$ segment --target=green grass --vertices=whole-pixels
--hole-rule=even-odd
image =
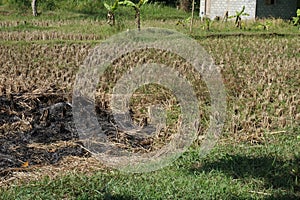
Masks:
[[[99,171],[92,176],[88,177],[83,174],[70,174],[54,180],[47,178],[37,182],[33,182],[20,186],[16,186],[5,189],[0,189],[0,199],[61,199],[65,198],[70,199],[293,199],[300,198],[299,168],[300,156],[299,137],[297,138],[298,129],[289,129],[285,134],[267,135],[266,137],[267,143],[260,145],[252,145],[248,143],[244,143],[234,144],[227,140],[226,142],[221,140],[215,148],[204,158],[200,159],[198,155],[198,148],[194,147],[184,154],[171,166],[155,172],[140,174],[123,174],[113,170]]]
[[[19,25],[14,25],[7,27],[1,27],[0,31],[57,31],[67,33],[98,34],[110,36],[120,31],[137,28],[134,21],[135,11],[131,8],[129,8],[120,6],[116,13],[116,26],[112,27],[106,24],[106,11],[101,5],[98,9],[93,8],[93,11],[87,12],[83,9],[67,10],[63,10],[58,8],[54,11],[42,10],[38,17],[31,16],[31,11],[26,9],[21,12],[17,10],[11,10],[4,6],[0,6],[0,12],[4,14],[0,16],[0,22],[10,22],[14,24],[19,21]],[[200,20],[196,11],[194,26],[192,35],[196,37],[225,34],[270,34],[274,33],[281,34],[299,34],[299,28],[296,26],[292,26],[291,22],[278,19],[271,19],[254,21],[252,20],[243,22],[243,29],[237,29],[232,20],[225,23],[215,21],[211,24],[210,31],[207,31],[205,22]],[[189,22],[178,25],[178,21],[187,19],[191,14],[160,4],[147,4],[141,8],[141,23],[142,27],[158,27],[174,29],[184,33],[189,34]],[[265,30],[262,25],[268,25]],[[49,22],[49,25],[45,27],[45,23]],[[43,24],[37,24],[34,22],[40,22]],[[24,21],[26,21],[27,25],[24,25]]]
[[[59,9],[59,8],[54,11],[48,10],[41,10],[39,17],[33,17],[29,8],[21,11],[17,10],[12,10],[5,6],[0,6],[0,11],[4,14],[0,16],[0,20],[30,20],[34,19],[45,20],[83,20],[87,19],[92,20],[106,20],[106,16],[107,12],[103,5],[98,8],[95,8],[96,11],[87,12],[82,9],[80,10],[76,10],[67,9],[69,10]],[[145,5],[141,8],[141,18],[145,20],[161,20],[180,19],[184,19],[188,17],[190,13],[188,13],[174,9],[174,8],[155,3],[155,4],[150,3]],[[122,20],[126,19],[129,20],[133,20],[135,15],[134,9],[128,7],[120,6],[116,11],[116,20]]]

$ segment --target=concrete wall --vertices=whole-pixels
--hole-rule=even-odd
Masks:
[[[243,19],[251,19],[255,18],[256,8],[256,0],[200,0],[200,17],[201,15],[201,8],[203,13],[202,17],[203,16],[207,16],[213,19],[217,16],[222,17],[223,17],[226,11],[230,12],[229,13],[229,16],[235,15],[236,11],[241,11],[243,6],[245,6],[245,12],[249,14],[249,16],[243,16]],[[206,13],[204,8],[205,6],[205,1],[206,1]]]
[[[265,4],[265,0],[257,0],[257,7],[256,16],[260,18],[272,17],[279,18],[288,19],[292,17],[293,16],[295,16],[297,8],[297,0],[275,0],[275,4],[273,5],[267,5]]]
[[[201,17],[201,18],[205,16],[205,0],[199,0],[200,4],[199,9],[199,17]]]
[[[211,6],[210,15],[213,19],[216,15],[217,16],[223,17],[225,12],[228,11],[229,15],[230,16],[231,16],[235,15],[236,11],[241,11],[244,5],[245,7],[245,12],[249,14],[249,16],[244,16],[243,19],[248,19],[255,18],[256,3],[255,0],[215,0],[211,2]]]
[[[228,11],[230,16],[235,15],[236,11],[240,11],[244,5],[245,7],[245,12],[249,14],[249,16],[243,16],[243,19],[254,19],[255,17],[262,18],[271,17],[288,19],[295,15],[297,7],[297,2],[300,0],[275,0],[275,5],[267,5],[265,0],[200,0],[200,11],[199,16],[202,17],[206,16],[212,19],[214,19],[216,16],[223,17],[226,11]]]

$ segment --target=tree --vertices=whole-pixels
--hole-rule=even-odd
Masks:
[[[104,2],[104,5],[108,12],[107,15],[107,23],[111,25],[115,25],[115,10],[118,8],[119,0],[114,0],[116,1],[112,4],[114,5],[108,5],[108,4]]]
[[[190,33],[192,33],[192,30],[194,18],[194,14],[195,4],[195,0],[192,0],[192,13],[190,25]]]
[[[121,5],[122,5],[134,8],[135,12],[135,17],[138,30],[140,30],[140,11],[141,7],[147,3],[149,1],[147,0],[138,0],[140,1],[136,4],[129,0],[125,0],[121,2],[118,3]]]
[[[190,11],[190,7],[191,3],[190,0],[180,0],[179,2],[179,6],[181,10],[188,12]]]
[[[33,16],[37,16],[37,8],[36,1],[38,0],[32,0],[32,4],[31,2]]]

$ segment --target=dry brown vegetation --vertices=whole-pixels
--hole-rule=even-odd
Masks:
[[[76,72],[80,64],[86,56],[91,46],[90,44],[55,44],[51,45],[45,44],[29,44],[18,44],[14,45],[6,44],[1,45],[0,54],[1,58],[0,62],[2,67],[0,70],[1,81],[0,85],[1,89],[0,90],[2,95],[4,94],[26,92],[35,93],[34,90],[43,90],[43,88],[49,88],[49,86],[55,86],[61,89],[72,89],[72,84],[73,84]]]
[[[229,107],[228,118],[226,128],[226,132],[247,135],[255,133],[261,133],[278,129],[293,125],[299,121],[299,82],[300,58],[299,41],[298,37],[292,38],[271,37],[269,38],[233,37],[223,38],[207,39],[200,42],[214,58],[216,63],[221,67],[227,90]],[[82,62],[93,45],[89,44],[68,43],[64,44],[32,44],[28,43],[23,45],[2,44],[0,51],[1,75],[0,94],[18,93],[23,92],[33,93],[37,89],[43,91],[43,88],[54,86],[69,92],[72,90],[72,85],[79,66]],[[134,53],[130,58],[123,58],[115,64],[124,70],[125,66],[129,67],[132,63],[139,64],[144,60],[152,61],[153,57],[139,54],[140,58]],[[171,66],[175,65],[182,66],[180,62],[171,56],[166,54],[159,62],[163,62]],[[111,71],[116,80],[120,75],[120,71]],[[103,88],[108,87],[107,85],[112,84],[107,81]]]
[[[24,32],[12,31],[14,32],[0,32],[0,39],[4,41],[27,41],[46,40],[72,40],[81,41],[94,40],[98,40],[103,39],[101,36],[93,34],[88,34],[84,35],[79,33],[77,34],[66,33],[62,33],[54,31],[44,32],[42,34],[38,31]]]
[[[229,109],[227,121],[225,128],[226,132],[232,135],[239,139],[253,140],[257,142],[262,142],[264,134],[274,131],[283,130],[287,127],[299,125],[300,117],[300,80],[300,59],[299,38],[284,38],[280,37],[262,38],[257,38],[243,37],[241,38],[231,38],[215,39],[207,41],[207,47],[212,55],[214,56],[217,64],[222,68],[225,84],[227,89]]]
[[[231,36],[223,38],[209,38],[198,41],[215,59],[216,64],[220,66],[227,92],[228,103],[227,120],[223,131],[231,140],[246,141],[253,143],[266,143],[264,135],[284,131],[288,127],[299,126],[300,118],[300,51],[299,45],[300,39],[296,37],[285,38],[276,36],[264,37]],[[83,37],[78,34],[45,33],[33,32],[29,33],[7,32],[0,32],[0,39],[10,41],[26,41],[35,40],[35,42],[31,43],[23,42],[19,44],[2,42],[0,50],[0,96],[7,96],[19,94],[25,95],[28,99],[49,93],[57,93],[67,101],[71,102],[72,87],[79,67],[94,45],[89,42],[81,42],[41,43],[36,40],[46,40],[56,39],[67,40],[99,40],[98,36],[88,35]],[[205,117],[200,132],[204,131],[207,125],[207,108],[206,104],[209,100],[207,92],[200,76],[195,75],[188,64],[181,59],[171,54],[164,52],[149,53],[149,51],[135,52],[130,55],[125,56],[114,62],[111,68],[107,71],[106,76],[100,79],[102,84],[97,91],[97,100],[103,108],[109,108],[107,92],[113,87],[114,83],[126,70],[134,65],[155,61],[174,67],[187,76],[189,80],[193,83],[199,99],[201,111],[200,115]],[[131,104],[134,110],[134,117],[137,123],[142,123],[143,119],[147,118],[147,108],[152,102],[166,105],[169,110],[175,109],[176,101],[169,91],[155,86],[151,86],[137,90],[136,95]],[[145,145],[151,144],[160,146],[170,135],[163,134],[158,138]],[[29,124],[33,119],[25,117],[20,121]],[[0,124],[0,132],[6,130],[8,125]],[[176,116],[170,127],[169,131],[176,126]],[[14,131],[15,127],[11,126],[10,131]]]

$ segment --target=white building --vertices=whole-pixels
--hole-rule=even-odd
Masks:
[[[300,5],[300,0],[200,0],[200,10],[199,17],[208,17],[213,19],[217,16],[222,18],[227,10],[229,15],[230,16],[235,15],[236,11],[242,10],[242,7],[245,6],[245,12],[249,14],[249,16],[245,16],[242,18],[246,19],[263,18],[271,17],[287,19],[292,18],[290,17],[295,16],[297,8],[297,4]]]

